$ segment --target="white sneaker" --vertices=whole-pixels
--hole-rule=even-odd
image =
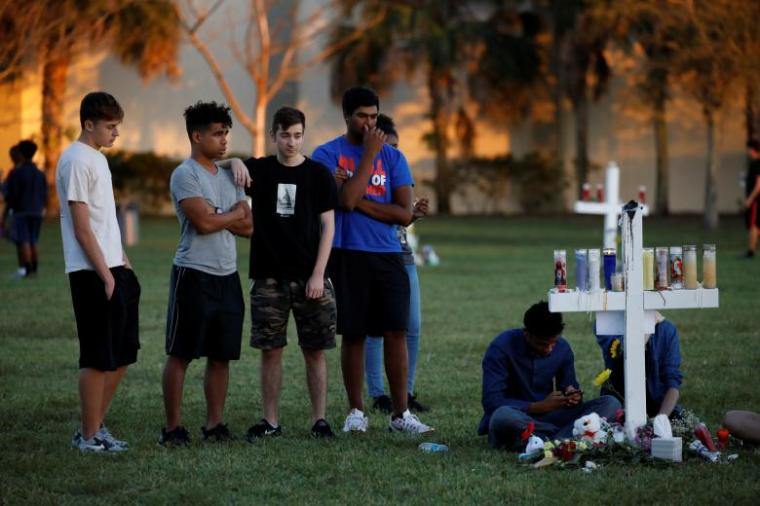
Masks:
[[[101,425],[95,436],[99,439],[107,443],[109,451],[123,451],[127,450],[129,446],[128,442],[118,439],[113,436],[105,425]]]
[[[345,421],[343,428],[343,432],[366,432],[368,425],[368,417],[363,414],[365,413],[355,408],[350,412]]]
[[[77,430],[72,438],[71,443],[72,447],[79,449],[81,453],[100,452],[105,452],[107,449],[103,442],[94,436],[89,439],[83,438],[79,430]]]
[[[389,426],[389,430],[392,432],[404,432],[414,434],[423,434],[433,432],[436,430],[435,429],[421,422],[417,416],[410,413],[408,409],[401,415],[403,416],[395,419],[392,416]]]

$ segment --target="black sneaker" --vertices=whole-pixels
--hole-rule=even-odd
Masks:
[[[226,424],[221,424],[221,423],[212,429],[208,430],[204,427],[201,427],[202,436],[204,441],[215,442],[224,442],[233,440],[234,438],[231,434]]]
[[[314,438],[323,439],[328,439],[334,437],[334,435],[328,422],[324,419],[320,419],[316,421],[311,430],[311,433]]]
[[[276,437],[282,434],[281,426],[274,427],[264,419],[256,424],[251,426],[246,433],[245,437],[248,442],[253,443],[255,439],[263,437]]]
[[[409,410],[415,412],[426,412],[431,411],[429,407],[422,404],[417,400],[415,395],[408,394],[408,402],[407,400]]]
[[[188,431],[181,425],[170,431],[167,432],[165,428],[161,428],[161,435],[159,441],[159,445],[166,447],[176,447],[185,446],[190,443],[190,439]]]
[[[382,412],[388,414],[392,413],[393,409],[392,402],[391,398],[384,394],[377,397],[373,397],[374,401],[372,406],[373,410]]]
[[[753,250],[748,250],[743,257],[743,258],[750,259],[754,258],[755,254]]]

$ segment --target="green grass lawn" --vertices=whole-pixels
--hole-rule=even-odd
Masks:
[[[0,422],[2,433],[0,503],[126,504],[130,503],[261,504],[336,503],[613,504],[655,503],[668,504],[758,504],[760,453],[744,449],[733,465],[714,465],[692,459],[681,465],[651,467],[611,465],[591,474],[568,470],[531,470],[516,464],[515,455],[490,450],[475,431],[480,417],[481,358],[491,339],[503,329],[521,325],[523,311],[545,295],[552,282],[552,249],[600,246],[603,219],[591,217],[427,219],[417,226],[422,242],[433,244],[443,260],[438,268],[421,268],[423,326],[417,385],[420,400],[434,409],[422,419],[438,428],[436,436],[419,438],[387,433],[387,418],[370,412],[370,431],[360,436],[341,435],[329,442],[311,440],[303,361],[296,345],[287,348],[281,409],[284,437],[251,445],[243,441],[227,445],[205,445],[198,440],[205,412],[201,383],[203,363],[192,363],[185,389],[184,422],[195,438],[190,448],[167,451],[156,444],[163,417],[160,382],[169,273],[178,234],[176,220],[143,220],[141,244],[128,251],[143,288],[141,304],[141,354],[121,385],[108,419],[109,428],[130,442],[132,449],[123,455],[81,455],[68,445],[79,418],[76,387],[78,347],[57,222],[44,225],[41,272],[36,280],[14,282],[15,251],[9,243],[0,244]],[[719,232],[705,233],[698,218],[644,219],[645,246],[717,243],[721,308],[710,310],[680,310],[665,314],[679,326],[683,359],[682,404],[702,416],[714,431],[726,409],[741,408],[759,411],[760,317],[760,260],[740,260],[746,237],[738,217],[724,217]],[[247,346],[247,321],[242,359],[233,365],[226,417],[232,430],[240,434],[261,416],[257,353]],[[587,392],[595,397],[591,381],[603,365],[591,329],[591,314],[567,314],[566,336],[574,348],[578,378]],[[328,353],[330,373],[328,419],[339,430],[347,409],[336,350]],[[423,439],[449,444],[448,454],[424,454],[416,448]],[[240,271],[247,276],[248,244],[239,241]]]

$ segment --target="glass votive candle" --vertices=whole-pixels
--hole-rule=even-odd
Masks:
[[[716,271],[716,248],[715,244],[703,244],[703,277],[702,287],[708,289],[713,289],[717,287],[716,280],[717,282]]]

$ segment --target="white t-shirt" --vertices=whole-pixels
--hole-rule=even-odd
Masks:
[[[105,156],[99,151],[79,141],[75,141],[62,154],[57,165],[56,182],[61,214],[61,227],[66,273],[82,270],[95,270],[75,236],[72,217],[68,202],[73,201],[85,203],[88,207],[90,226],[104,257],[106,264],[109,268],[124,265],[120,231],[117,221],[111,174]]]

